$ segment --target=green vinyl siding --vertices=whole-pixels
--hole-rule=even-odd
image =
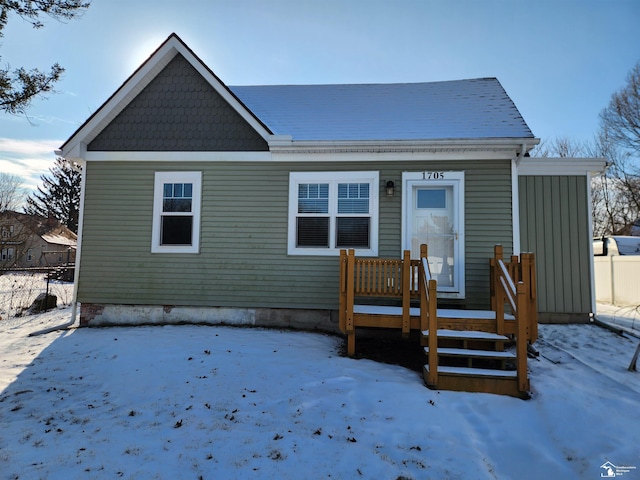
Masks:
[[[591,312],[590,279],[589,229],[588,194],[585,176],[524,176],[519,178],[520,198],[521,250],[535,252],[538,284],[538,308],[541,313],[585,314]]]
[[[198,306],[336,309],[338,297],[338,257],[287,256],[289,176],[290,171],[344,171],[375,170],[380,172],[379,257],[399,257],[401,253],[402,171],[465,171],[466,287],[466,305],[470,308],[487,308],[489,303],[488,264],[495,243],[501,243],[510,255],[512,240],[511,167],[508,161],[382,162],[162,162],[87,162],[84,217],[78,301],[91,303],[183,305]],[[200,254],[151,253],[151,242],[154,178],[155,171],[202,171],[202,199]],[[396,184],[394,197],[386,197],[384,186],[389,179]]]

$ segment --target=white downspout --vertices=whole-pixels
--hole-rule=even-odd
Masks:
[[[588,244],[590,261],[589,264],[590,286],[591,294],[591,308],[592,318],[596,315],[597,311],[596,304],[595,277],[593,241],[593,211],[591,185],[591,173],[587,172],[585,177],[588,206],[588,210],[589,240]]]
[[[86,174],[86,162],[83,161],[81,173],[81,186],[80,201],[78,223],[78,229],[76,253],[74,276],[74,283],[72,299],[72,305],[71,320],[65,323],[30,333],[29,336],[36,336],[71,327],[76,323],[78,302],[77,301],[77,295],[79,271],[80,266],[81,250],[83,224],[85,196]]]

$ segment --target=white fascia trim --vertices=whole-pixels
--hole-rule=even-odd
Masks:
[[[506,152],[469,150],[465,151],[456,150],[448,151],[396,151],[390,150],[386,152],[361,151],[327,151],[322,153],[299,150],[285,153],[279,152],[218,152],[200,151],[196,152],[152,151],[135,152],[127,151],[87,151],[83,149],[77,148],[65,158],[79,158],[89,161],[182,161],[251,162],[266,162],[270,161],[289,163],[309,162],[326,163],[388,161],[394,162],[417,161],[427,161],[488,160],[513,160],[513,151]]]
[[[518,176],[580,176],[592,174],[598,174],[604,172],[607,162],[605,158],[548,158],[524,157],[518,167]]]
[[[233,162],[262,162],[272,160],[272,154],[268,152],[194,152],[190,151],[184,152],[177,152],[151,151],[138,152],[120,151],[116,152],[94,151],[85,152],[84,160],[89,161],[141,161],[146,162],[150,161],[159,162],[222,162],[226,161]]]
[[[304,159],[311,162],[350,161],[365,161],[378,160],[383,161],[442,160],[512,160],[522,148],[522,139],[447,139],[445,140],[390,140],[386,141],[376,140],[350,141],[297,141],[275,140],[270,142],[270,147],[275,160],[284,162],[291,161],[296,161],[298,156],[304,155]],[[528,139],[529,143],[537,143],[537,139]]]
[[[272,160],[279,162],[298,162],[302,160],[306,162],[343,162],[347,161],[358,162],[387,161],[395,162],[412,161],[427,161],[431,160],[444,161],[467,160],[511,160],[514,152],[478,151],[474,150],[466,151],[406,151],[389,149],[383,152],[362,150],[358,151],[329,151],[320,153],[300,150],[295,152],[272,151]]]

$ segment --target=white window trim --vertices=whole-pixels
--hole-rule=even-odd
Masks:
[[[200,234],[202,179],[202,172],[155,172],[153,212],[151,253],[184,253],[195,254],[199,253]],[[160,244],[160,235],[162,208],[163,202],[163,187],[164,183],[193,183],[192,198],[193,230],[192,245],[169,245],[165,246]]]
[[[337,206],[337,183],[370,183],[370,215],[371,220],[370,231],[370,249],[355,249],[358,256],[378,256],[379,206],[379,172],[373,171],[339,172],[290,172],[289,187],[288,249],[288,255],[327,256],[339,256],[340,248],[335,247],[335,229]],[[329,210],[330,214],[330,248],[300,248],[296,247],[297,227],[298,187],[302,183],[330,183],[330,189]]]

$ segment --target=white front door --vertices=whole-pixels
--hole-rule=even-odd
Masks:
[[[408,172],[403,174],[403,249],[411,249],[412,258],[419,258],[420,244],[426,243],[428,247],[428,258],[432,274],[438,283],[438,291],[449,297],[464,298],[464,172]]]

